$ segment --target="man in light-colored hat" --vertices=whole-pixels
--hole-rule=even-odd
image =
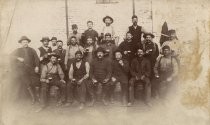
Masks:
[[[112,35],[111,36],[112,40],[115,36],[115,31],[113,26],[112,25],[112,24],[114,21],[112,17],[108,16],[107,16],[103,18],[103,23],[104,21],[105,25],[102,30],[101,35],[103,38],[104,36],[104,35],[108,33]]]
[[[32,99],[32,104],[33,104],[37,101],[39,101],[39,87],[40,85],[38,71],[39,73],[39,59],[37,54],[35,50],[28,45],[31,41],[30,39],[25,36],[22,36],[20,40],[18,41],[21,45],[21,47],[15,50],[11,55],[13,72],[16,79],[15,81],[17,86],[19,82],[19,85],[23,84],[24,87],[26,85],[30,95]]]

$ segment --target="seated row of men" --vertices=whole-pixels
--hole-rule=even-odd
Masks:
[[[12,59],[15,65],[12,65],[18,73],[14,72],[17,77],[17,81],[28,86],[28,89],[34,103],[36,101],[40,101],[41,105],[41,110],[47,106],[49,87],[53,85],[58,86],[60,90],[60,98],[57,105],[65,104],[68,105],[72,103],[75,98],[74,96],[76,91],[78,99],[80,103],[80,109],[84,108],[86,101],[86,96],[90,94],[90,99],[89,106],[93,106],[98,97],[104,105],[108,105],[109,101],[113,102],[113,96],[116,85],[119,82],[121,86],[122,103],[126,106],[131,106],[134,102],[134,90],[135,84],[141,83],[144,84],[145,90],[145,103],[150,106],[151,91],[152,87],[160,97],[164,97],[168,87],[173,80],[177,77],[178,71],[178,67],[177,58],[173,58],[171,50],[168,45],[163,46],[161,50],[163,55],[158,58],[159,54],[159,49],[156,43],[153,42],[154,35],[150,33],[145,33],[143,36],[145,40],[143,40],[141,46],[137,46],[133,44],[132,33],[127,31],[125,40],[117,47],[114,43],[109,33],[105,34],[105,39],[97,43],[93,37],[86,37],[86,43],[82,46],[77,42],[77,38],[73,35],[69,40],[69,45],[66,50],[62,48],[63,44],[62,40],[57,40],[55,37],[51,40],[56,40],[57,48],[53,52],[49,46],[50,39],[47,37],[43,37],[41,41],[44,45],[36,51],[28,46],[28,43],[32,41],[24,35],[18,42],[23,46],[12,53]],[[157,88],[153,87],[151,83],[154,79],[156,82]]]

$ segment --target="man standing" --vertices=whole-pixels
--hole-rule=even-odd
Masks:
[[[69,42],[70,42],[70,38],[73,36],[75,36],[77,40],[78,45],[81,45],[81,33],[78,32],[78,28],[77,24],[73,24],[72,27],[72,33],[69,34],[69,38],[67,45],[71,44]]]
[[[134,102],[134,88],[135,84],[146,84],[144,85],[145,87],[145,104],[148,104],[146,105],[151,106],[150,102],[151,92],[151,85],[150,81],[151,69],[150,61],[146,58],[142,55],[144,55],[143,50],[139,49],[138,49],[137,53],[138,57],[137,57],[132,61],[131,65],[131,69],[130,69],[132,77],[129,82],[129,100],[130,98],[129,106],[131,106]]]
[[[57,106],[63,105],[61,104],[65,101],[66,87],[66,82],[64,80],[64,74],[61,67],[57,62],[57,60],[59,56],[57,54],[53,53],[51,53],[49,57],[50,58],[50,62],[43,66],[43,69],[42,69],[40,81],[41,81],[41,108],[38,110],[36,111],[38,112],[45,108],[47,104],[47,100],[49,88],[54,85],[58,87],[60,89],[61,95],[61,96],[57,104]]]
[[[138,25],[138,17],[135,15],[132,16],[132,21],[133,25],[131,26],[129,26],[128,31],[132,34],[133,38],[133,44],[137,45],[138,47],[140,45],[141,47],[141,40],[142,34],[146,33],[145,29],[141,26]]]
[[[50,41],[49,37],[43,37],[40,41],[42,42],[42,46],[38,48],[37,53],[39,57],[41,65],[41,70],[42,68],[42,66],[48,63],[49,61],[48,55],[51,53],[52,53],[52,49],[53,48],[49,47],[49,41]]]
[[[51,41],[51,45],[50,46],[52,49],[52,51],[56,49],[57,49],[57,44],[56,46],[57,42],[57,38],[56,37],[52,37],[50,41]]]
[[[94,39],[92,37],[88,37],[86,41],[87,43],[85,47],[84,48],[84,60],[85,60],[89,63],[91,63],[94,57],[94,53],[96,49],[96,45],[94,43]]]
[[[88,21],[87,24],[88,29],[82,34],[82,41],[81,46],[83,46],[83,47],[87,44],[86,41],[88,37],[92,37],[94,40],[95,41],[97,42],[98,40],[98,32],[93,29],[93,22],[92,21]],[[94,44],[96,44],[95,42]]]
[[[122,103],[125,107],[127,105],[128,91],[128,77],[129,69],[129,65],[128,61],[127,61],[122,58],[122,54],[120,50],[118,50],[114,52],[115,59],[113,60],[112,65],[112,74],[110,90],[110,95],[111,101],[113,100],[114,92],[115,86],[116,88],[116,83],[119,82],[120,82],[121,88],[121,97]]]
[[[132,60],[135,56],[135,54],[138,48],[139,47],[134,44],[133,43],[132,39],[133,37],[131,33],[129,32],[126,33],[126,37],[125,41],[124,41],[119,45],[119,49],[120,49],[122,53],[123,51],[123,56],[129,63],[130,64]]]
[[[79,109],[83,109],[84,107],[86,96],[86,84],[88,84],[89,80],[89,73],[90,67],[89,63],[83,60],[83,53],[81,51],[77,51],[75,54],[76,59],[75,60],[71,65],[69,72],[69,82],[67,86],[68,86],[68,99],[70,100],[66,101],[71,103],[73,102],[75,93],[73,92],[76,92],[78,99],[80,103],[80,105]]]
[[[22,36],[20,40],[18,41],[21,45],[22,47],[15,50],[12,54],[12,65],[13,63],[15,64],[11,66],[14,68],[13,70],[15,74],[14,74],[16,78],[15,80],[20,84],[25,84],[23,85],[28,87],[27,88],[32,99],[32,104],[36,103],[35,102],[35,101],[39,101],[39,86],[40,88],[39,76],[38,71],[39,73],[39,60],[38,56],[33,48],[29,47],[28,45],[31,41],[30,39],[25,36]]]
[[[178,64],[176,60],[176,59],[171,56],[171,51],[169,46],[165,45],[162,49],[163,55],[158,58],[154,67],[154,70],[155,76],[157,79],[158,88],[158,93],[160,97],[160,98],[165,99],[168,92],[170,92],[171,88],[174,87],[174,82],[178,74]]]
[[[102,30],[101,35],[102,37],[106,34],[108,33],[111,34],[111,39],[113,40],[115,36],[115,31],[113,26],[111,25],[114,21],[112,17],[108,16],[107,16],[103,18],[103,23],[104,21],[105,25]]]
[[[108,94],[108,90],[110,85],[110,80],[112,72],[111,72],[112,70],[110,61],[105,59],[104,56],[105,51],[104,50],[103,48],[99,47],[96,51],[96,59],[93,60],[91,64],[90,73],[90,77],[93,83],[88,85],[88,90],[91,97],[91,101],[90,106],[93,106],[96,98],[95,93],[95,91],[96,89],[97,97],[101,96],[102,97],[102,101],[104,105],[108,105],[106,98]]]
[[[106,51],[105,55],[111,62],[113,59],[113,54],[114,52],[117,48],[115,44],[114,45],[113,41],[111,37],[111,34],[110,33],[106,33],[105,35],[105,39],[103,44],[99,45],[101,47]]]

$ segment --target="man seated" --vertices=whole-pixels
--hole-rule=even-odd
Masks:
[[[129,106],[131,106],[134,102],[134,88],[135,84],[143,83],[145,87],[144,89],[145,91],[145,104],[149,106],[151,106],[150,102],[151,92],[151,85],[149,77],[150,77],[151,73],[151,66],[150,61],[146,58],[144,56],[143,50],[139,49],[137,51],[137,57],[132,60],[131,65],[131,69],[130,69],[132,77],[129,82],[129,97],[130,101],[128,105]]]
[[[119,82],[120,82],[121,90],[121,95],[122,103],[125,107],[127,104],[127,99],[128,95],[127,97],[128,92],[127,94],[128,86],[128,77],[129,69],[129,65],[128,61],[124,60],[122,57],[122,52],[119,50],[118,50],[114,52],[115,59],[113,60],[112,65],[112,74],[110,90],[110,99],[112,103],[113,100],[114,90],[116,86],[116,83]]]
[[[160,98],[165,99],[167,94],[168,91],[169,93],[170,88],[174,85],[173,81],[174,81],[178,74],[178,64],[175,58],[173,56],[172,58],[170,47],[166,45],[162,48],[163,56],[160,56],[157,60],[154,69],[155,76],[157,79],[158,88],[158,93]]]
[[[90,68],[89,63],[83,60],[83,55],[81,51],[77,51],[75,54],[76,60],[71,64],[69,74],[69,79],[70,79],[67,86],[68,86],[68,92],[67,90],[68,95],[67,100],[68,98],[68,101],[67,106],[68,104],[68,103],[72,103],[74,99],[74,96],[72,95],[76,95],[78,98],[78,102],[79,100],[80,105],[79,109],[83,109],[84,107],[86,96],[86,85],[89,80],[89,72]]]
[[[61,96],[57,104],[57,106],[59,106],[65,101],[65,97],[66,83],[64,80],[64,74],[61,67],[57,62],[58,55],[54,53],[51,53],[49,57],[50,58],[50,62],[48,64],[44,65],[41,74],[41,79],[40,77],[41,85],[41,108],[36,112],[40,111],[46,107],[47,103],[48,91],[50,87],[54,85],[58,87],[60,89],[61,95]]]

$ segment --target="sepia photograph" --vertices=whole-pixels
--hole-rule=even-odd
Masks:
[[[210,125],[210,0],[0,0],[0,125]]]

